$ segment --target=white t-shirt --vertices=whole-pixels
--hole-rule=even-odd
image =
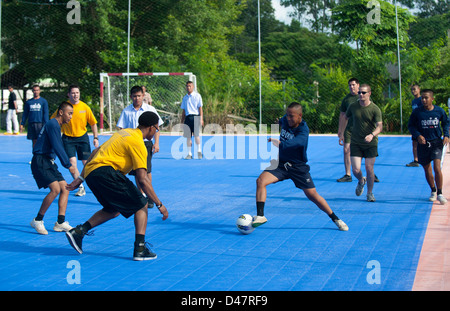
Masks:
[[[199,115],[199,108],[203,106],[202,102],[202,98],[200,94],[194,91],[190,94],[187,94],[183,97],[181,105],[181,109],[185,109],[185,114],[186,116],[191,115]]]

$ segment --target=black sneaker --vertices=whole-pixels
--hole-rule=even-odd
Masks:
[[[133,260],[137,261],[152,260],[157,258],[157,255],[151,251],[148,247],[148,246],[152,247],[151,243],[146,242],[144,243],[140,243],[137,247],[136,245],[134,249]]]
[[[417,161],[413,161],[407,164],[405,165],[408,167],[419,167],[420,165]]]
[[[337,178],[337,182],[352,182],[352,177],[349,175],[344,175],[344,176],[338,179]]]
[[[374,182],[375,182],[379,183],[380,181],[378,177],[376,176],[378,175],[374,175]]]
[[[78,253],[82,254],[82,240],[86,233],[81,227],[81,225],[76,226],[78,227],[73,228],[67,232],[66,231],[66,236],[70,244]]]

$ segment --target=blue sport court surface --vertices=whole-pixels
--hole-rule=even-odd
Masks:
[[[332,221],[312,203],[289,180],[269,186],[265,212],[268,222],[249,235],[241,235],[234,226],[238,216],[245,213],[256,214],[255,200],[256,180],[268,156],[262,152],[268,146],[266,137],[248,136],[202,136],[205,151],[216,156],[212,159],[192,160],[174,159],[180,136],[161,135],[161,151],[153,157],[153,184],[157,194],[169,211],[169,219],[163,222],[157,208],[149,209],[146,240],[154,245],[152,249],[159,257],[155,260],[136,262],[132,260],[134,236],[133,218],[118,217],[96,228],[93,236],[86,236],[83,241],[83,254],[78,254],[68,243],[64,233],[52,231],[57,215],[57,201],[52,204],[44,219],[49,235],[39,235],[30,225],[48,191],[37,188],[28,163],[31,159],[31,142],[22,135],[0,137],[0,164],[2,175],[0,182],[0,259],[0,290],[5,291],[411,291],[432,206],[428,200],[429,192],[422,168],[404,167],[412,159],[411,138],[381,136],[379,142],[379,156],[376,161],[375,172],[381,181],[375,184],[374,191],[377,202],[366,202],[366,192],[360,197],[355,196],[356,178],[350,183],[337,183],[336,179],[344,174],[342,149],[336,136],[310,136],[308,154],[312,177],[319,193],[326,199],[333,210],[350,227],[348,232],[340,232]],[[101,207],[88,187],[86,197],[76,197],[71,193],[65,218],[73,226],[84,222]],[[73,180],[68,171],[59,165],[61,171],[69,183]],[[101,144],[110,137],[100,136]]]

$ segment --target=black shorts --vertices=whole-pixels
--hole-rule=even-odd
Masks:
[[[374,158],[378,157],[378,146],[376,145],[366,145],[354,143],[350,143],[350,155],[351,157],[370,158]]]
[[[152,164],[151,162],[153,153],[152,152],[153,142],[151,141],[144,141],[148,153],[147,162],[147,173],[151,173]],[[135,176],[136,175],[134,170],[130,171],[129,175]]]
[[[200,131],[200,124],[201,126],[200,120],[200,116],[198,115],[187,115],[185,119],[184,124],[188,126],[184,128],[184,137],[190,137],[193,135],[198,138]]]
[[[42,123],[30,123],[28,124],[27,135],[27,139],[30,140],[37,140],[37,139],[42,128],[44,124]]]
[[[110,213],[120,212],[127,219],[147,204],[147,200],[132,182],[124,175],[120,172],[109,166],[104,166],[96,169],[89,174],[85,179],[87,184],[97,199],[99,203],[103,206],[103,210]]]
[[[90,144],[89,137],[86,132],[83,136],[77,137],[73,137],[62,135],[62,139],[65,150],[69,158],[78,156],[78,160],[87,160],[91,153],[91,149]]]
[[[280,162],[277,168],[273,170],[264,170],[270,173],[279,179],[280,182],[286,179],[291,179],[294,183],[297,188],[303,189],[307,189],[316,188],[309,172],[311,168],[306,164],[298,164],[282,163]]]
[[[443,146],[443,141],[440,139],[435,139],[437,140],[428,141],[424,144],[418,144],[417,151],[419,164],[424,165],[426,165],[433,161],[433,160],[438,159],[440,160],[442,158]]]
[[[56,181],[60,182],[65,180],[61,173],[58,171],[58,167],[54,160],[44,155],[33,155],[31,163],[31,170],[34,178],[39,189],[43,188],[47,188],[51,183]]]

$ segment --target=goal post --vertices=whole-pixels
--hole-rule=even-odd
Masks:
[[[186,81],[192,81],[196,90],[196,76],[190,72],[153,72],[151,73],[100,73],[100,134],[105,131],[113,132],[116,128],[117,121],[123,109],[131,103],[129,91],[135,85],[146,87],[146,92],[149,93],[152,99],[152,104],[156,109],[164,121],[163,129],[170,128],[179,118],[179,109],[181,101],[186,92]],[[106,129],[104,129],[104,123],[106,123]]]

